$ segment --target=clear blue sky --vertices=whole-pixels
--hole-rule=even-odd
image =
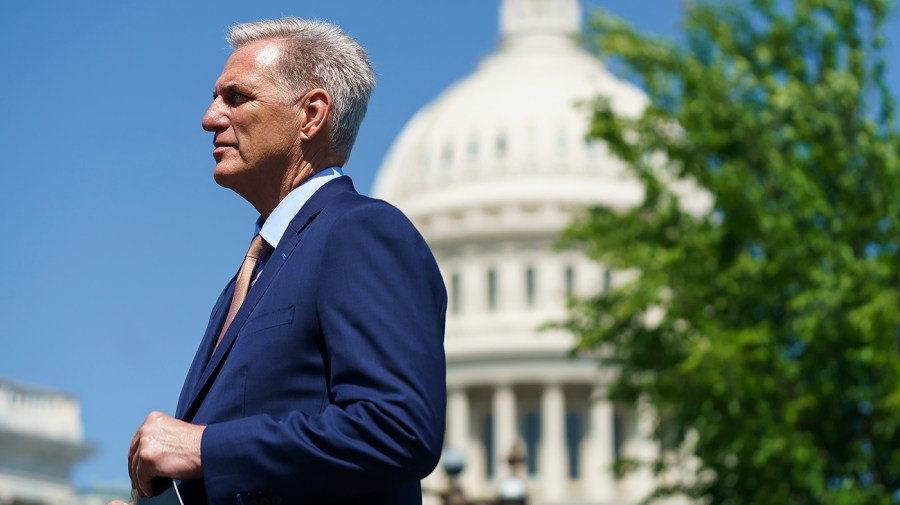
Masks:
[[[75,481],[81,487],[99,483],[127,483],[126,452],[132,433],[151,409],[173,413],[181,385],[217,294],[239,265],[256,217],[251,206],[212,181],[211,135],[200,129],[200,119],[209,102],[213,83],[229,53],[223,37],[225,27],[236,22],[289,15],[322,18],[342,26],[368,49],[380,80],[347,171],[365,193],[392,141],[411,115],[454,81],[468,74],[497,41],[497,0],[271,1],[156,1],[111,0],[19,2],[0,17],[0,73],[4,75],[0,97],[0,154],[3,165],[3,196],[0,200],[0,277],[4,288],[0,305],[0,376],[71,392],[81,398],[86,438],[100,447],[98,453],[76,470]],[[680,15],[680,0],[598,0],[593,2],[621,15],[644,30],[674,36]],[[892,79],[895,95],[900,95],[900,49],[892,48]],[[894,19],[889,33],[900,34],[900,24]]]

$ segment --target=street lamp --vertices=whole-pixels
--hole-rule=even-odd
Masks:
[[[527,505],[527,487],[525,479],[521,476],[520,471],[525,465],[527,460],[524,448],[521,442],[516,442],[511,451],[507,461],[510,467],[510,475],[502,480],[499,485],[497,503],[499,505]]]
[[[510,475],[500,481],[497,491],[497,497],[485,500],[473,500],[466,497],[459,483],[459,476],[466,467],[466,456],[461,450],[454,448],[446,448],[442,454],[443,468],[449,479],[449,485],[447,489],[442,491],[432,490],[425,490],[426,493],[433,493],[440,497],[442,505],[527,505],[527,488],[525,479],[520,476],[520,470],[525,464],[526,460],[524,448],[520,443],[515,443],[507,461],[510,466]]]
[[[441,495],[443,505],[470,505],[464,494],[458,482],[458,477],[464,469],[466,464],[466,457],[463,451],[455,448],[446,448],[443,454],[443,464],[444,470],[449,478],[449,488],[444,492]]]

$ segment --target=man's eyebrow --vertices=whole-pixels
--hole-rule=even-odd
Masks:
[[[213,91],[213,96],[214,100],[222,91],[236,92],[237,93],[246,94],[247,91],[246,86],[236,81],[229,81],[215,87]]]

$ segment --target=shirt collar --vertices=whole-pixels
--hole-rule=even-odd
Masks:
[[[303,206],[316,191],[328,182],[344,174],[339,167],[331,167],[317,173],[302,183],[294,189],[282,200],[265,220],[261,217],[257,220],[256,231],[261,237],[275,249],[292,220]]]

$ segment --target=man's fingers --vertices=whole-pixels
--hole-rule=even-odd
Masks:
[[[142,475],[142,471],[146,465],[142,465],[139,455],[139,451],[136,451],[131,455],[129,465],[131,475],[132,487],[137,493],[137,497],[148,497],[152,495],[147,491],[143,484],[146,479]]]
[[[147,465],[136,456],[135,455],[133,487],[138,493],[138,497],[153,497],[153,488],[152,481],[153,475],[145,475],[148,470]]]
[[[153,475],[141,476],[139,473],[139,491],[143,497],[150,497],[154,496]]]
[[[137,449],[139,445],[139,438],[140,428],[133,437],[129,448],[128,457],[128,469],[129,477],[131,481],[132,489],[136,489],[136,477],[135,468],[137,461]]]
[[[128,459],[128,468],[132,486],[140,497],[152,497],[156,491],[153,481],[156,477],[166,477],[180,479],[198,479],[202,477],[200,454],[200,448],[204,426],[193,425],[158,412],[151,412],[136,432],[130,444]],[[160,483],[160,492],[164,489],[164,485]]]

